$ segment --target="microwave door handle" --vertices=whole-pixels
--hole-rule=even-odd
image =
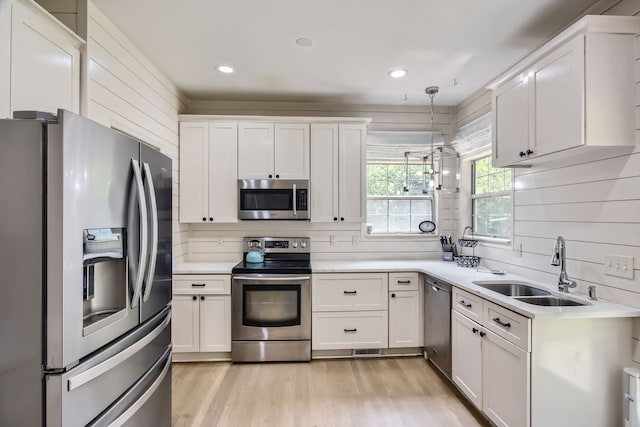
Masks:
[[[139,210],[140,222],[140,230],[141,236],[139,257],[137,274],[134,287],[134,292],[131,303],[131,307],[135,308],[138,304],[140,298],[141,290],[144,278],[144,266],[147,256],[147,243],[148,237],[146,200],[140,168],[137,159],[132,159],[131,162],[134,174],[134,180],[137,188],[138,198],[137,196]]]
[[[293,215],[296,216],[297,214],[297,188],[296,184],[294,184],[292,185],[293,197]]]
[[[147,184],[149,193],[149,206],[151,221],[151,228],[150,232],[151,236],[151,241],[150,245],[151,253],[149,258],[149,262],[147,266],[147,272],[146,285],[143,296],[143,301],[147,301],[149,299],[153,285],[155,267],[157,256],[158,234],[158,217],[157,204],[152,174],[148,163],[143,163],[143,169]]]

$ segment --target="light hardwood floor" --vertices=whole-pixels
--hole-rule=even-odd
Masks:
[[[332,427],[365,426],[427,426],[431,427],[484,426],[488,424],[465,406],[456,395],[425,360],[419,357],[375,358],[329,360],[314,360],[309,363],[277,363],[233,364],[224,362],[212,363],[174,363],[172,376],[173,394],[172,425],[178,427],[197,426]]]

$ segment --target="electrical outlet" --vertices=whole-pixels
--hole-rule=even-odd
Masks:
[[[516,246],[515,250],[516,254],[517,257],[521,257],[523,256],[523,252],[522,243],[518,243]]]
[[[634,275],[634,258],[630,256],[615,255],[609,254],[605,254],[605,275],[620,277],[629,279],[633,279]]]
[[[357,235],[353,235],[352,238],[352,246],[357,246],[358,244],[358,237]]]
[[[336,244],[336,235],[332,235],[328,236],[330,237],[330,246],[335,246]]]
[[[223,237],[219,236],[217,238],[217,242],[218,246],[223,246],[224,242]]]

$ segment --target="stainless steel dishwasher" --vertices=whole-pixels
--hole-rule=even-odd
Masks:
[[[447,377],[451,379],[451,285],[427,275],[425,277],[424,307],[425,311],[424,316],[424,345],[427,358]]]

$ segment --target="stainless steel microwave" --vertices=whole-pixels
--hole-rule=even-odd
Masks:
[[[309,199],[309,180],[262,179],[252,180],[238,180],[238,189],[239,195],[238,200],[239,206],[238,217],[242,220],[310,220]]]

